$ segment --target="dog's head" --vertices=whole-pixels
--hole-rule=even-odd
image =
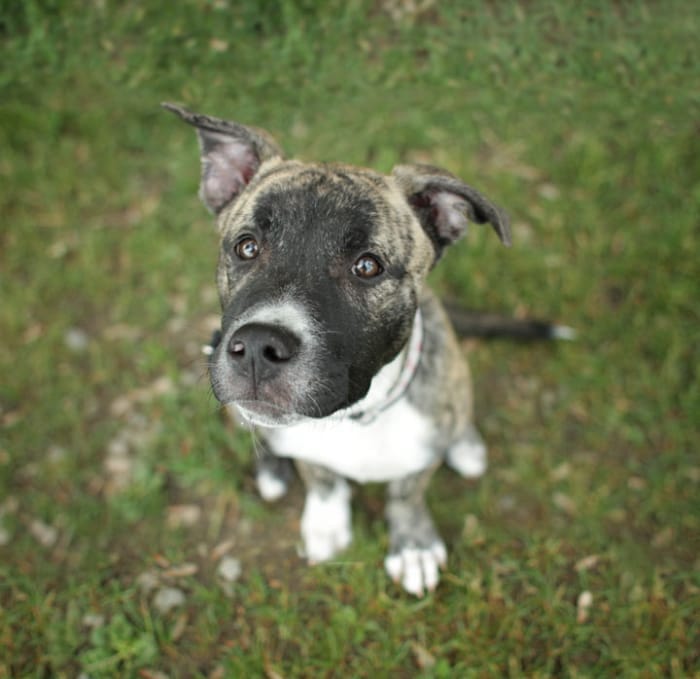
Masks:
[[[355,404],[368,392],[373,376],[401,352],[409,337],[425,277],[446,247],[465,234],[468,222],[491,223],[503,243],[510,243],[507,217],[481,194],[443,170],[421,165],[400,165],[388,176],[351,166],[310,164],[285,159],[278,145],[262,130],[190,112],[168,103],[164,106],[196,127],[200,143],[202,168],[200,198],[217,217],[221,243],[217,280],[222,307],[222,339],[211,361],[211,380],[215,395],[223,404],[235,404],[251,422],[269,425],[291,423],[302,417],[324,417]]]

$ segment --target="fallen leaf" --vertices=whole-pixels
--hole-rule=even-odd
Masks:
[[[200,506],[193,504],[181,504],[168,507],[167,512],[167,525],[172,528],[187,527],[193,526],[199,521],[202,512]]]
[[[213,548],[211,552],[210,557],[213,561],[217,561],[225,554],[232,549],[235,544],[235,540],[229,539],[221,542]]]
[[[178,578],[192,576],[198,572],[198,565],[191,563],[183,563],[185,564],[171,567],[163,571],[162,575],[167,578]]]
[[[567,514],[571,516],[575,515],[577,511],[577,506],[571,497],[561,492],[557,492],[552,496],[552,500],[555,506]]]
[[[435,657],[422,645],[415,641],[411,641],[411,647],[416,663],[420,669],[431,669],[436,663]]]
[[[592,569],[596,567],[600,561],[600,556],[595,554],[587,556],[581,559],[576,563],[574,567],[577,572],[584,572]]]

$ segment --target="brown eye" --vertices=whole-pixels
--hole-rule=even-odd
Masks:
[[[360,257],[354,264],[351,270],[354,275],[362,279],[370,279],[379,276],[384,270],[381,264],[373,255],[365,254]]]
[[[259,243],[252,237],[249,236],[242,239],[235,245],[234,250],[237,257],[242,260],[253,260],[259,255]]]

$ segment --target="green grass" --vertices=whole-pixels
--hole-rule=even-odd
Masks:
[[[700,676],[699,441],[697,225],[700,212],[698,15],[693,2],[442,2],[411,13],[404,2],[239,2],[192,0],[180,3],[0,0],[0,585],[0,677],[278,677]],[[444,469],[431,484],[429,499],[450,551],[450,564],[436,593],[419,602],[398,591],[381,570],[386,541],[379,488],[358,490],[352,547],[338,563],[308,569],[296,554],[301,489],[273,508],[259,501],[251,481],[252,442],[219,416],[198,350],[218,309],[213,284],[217,237],[196,197],[198,162],[193,133],[157,107],[161,100],[180,100],[192,108],[268,128],[293,156],[367,164],[387,172],[396,161],[421,160],[444,166],[484,191],[512,214],[515,247],[506,251],[488,229],[477,229],[449,253],[433,277],[434,286],[470,307],[551,318],[578,328],[576,343],[526,346],[503,342],[465,344],[476,376],[478,423],[490,446],[491,468],[482,481],[466,483]],[[225,592],[216,570],[225,551],[241,560],[243,577]],[[185,594],[184,604],[162,614],[152,602],[161,586],[175,586]],[[191,525],[176,521],[182,505],[199,507]],[[583,592],[593,595],[586,616],[577,607]]]

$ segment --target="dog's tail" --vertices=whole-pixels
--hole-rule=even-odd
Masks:
[[[525,341],[542,340],[575,340],[577,331],[570,327],[536,319],[521,319],[497,314],[466,310],[453,303],[447,302],[445,306],[457,334],[464,338],[506,338]]]

